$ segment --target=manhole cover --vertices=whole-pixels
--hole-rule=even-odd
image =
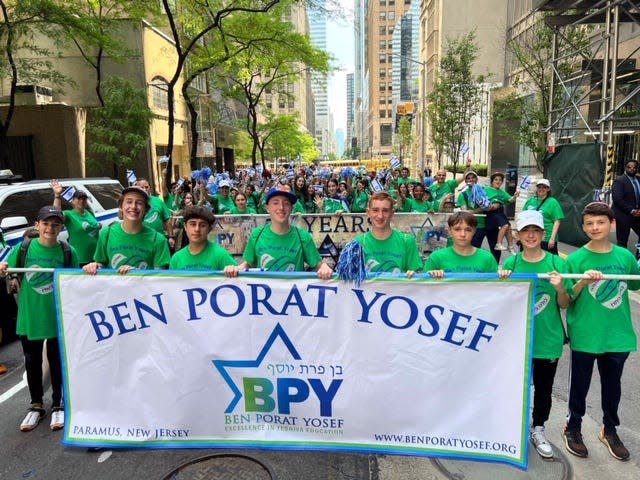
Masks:
[[[248,456],[236,455],[212,455],[197,459],[182,465],[164,477],[163,480],[270,480],[274,480],[275,477],[269,468],[261,462]]]
[[[453,480],[493,480],[507,478],[515,480],[565,480],[571,477],[571,471],[570,464],[565,455],[554,446],[554,458],[550,460],[543,460],[537,453],[533,447],[529,447],[529,461],[528,470],[524,471],[515,467],[493,463],[443,459],[432,460],[444,475]]]

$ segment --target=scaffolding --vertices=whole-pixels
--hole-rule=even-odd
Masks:
[[[605,187],[610,185],[614,172],[621,172],[625,159],[640,159],[640,71],[636,66],[640,43],[640,0],[533,0],[534,11],[543,13],[545,23],[553,30],[548,123],[546,128],[549,144],[594,141],[601,145],[601,157],[606,168]],[[585,29],[587,41],[577,46],[567,34],[567,29],[581,26]],[[562,71],[558,66],[569,60],[574,68]]]

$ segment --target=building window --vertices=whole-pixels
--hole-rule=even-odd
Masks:
[[[386,91],[386,85],[385,83],[381,83],[379,86],[379,89],[380,93],[385,93]]]
[[[393,55],[391,54],[389,54],[387,58],[388,63],[393,63]]]
[[[388,20],[395,20],[395,11],[391,11],[387,13],[387,16]]]
[[[395,0],[388,0],[388,6],[394,6],[395,4]]]
[[[386,110],[379,110],[379,117],[382,118],[386,118]]]
[[[386,103],[386,97],[384,96],[380,96],[379,103],[381,105],[385,105]]]
[[[386,6],[386,0],[380,0],[379,3],[380,6]],[[391,1],[395,1],[393,0],[388,0]]]
[[[285,107],[285,100],[283,96],[282,95],[279,99],[279,107],[280,109],[284,109]]]
[[[153,97],[153,107],[164,110],[168,110],[168,81],[161,77],[154,77],[151,82],[151,85]]]
[[[381,79],[387,78],[386,77],[386,71],[385,69],[381,69],[379,73],[380,80]]]
[[[379,20],[381,21],[385,21],[386,19],[386,12],[380,12],[379,15]]]
[[[387,43],[386,45],[386,40],[380,40],[379,43],[379,49],[382,50],[386,49]]]
[[[383,36],[386,35],[386,26],[380,26],[379,29],[379,35]]]
[[[394,30],[394,26],[389,26],[388,29],[388,34],[391,35],[393,34]]]
[[[386,63],[386,61],[387,55],[384,53],[380,53],[379,56],[379,62],[382,63]]]

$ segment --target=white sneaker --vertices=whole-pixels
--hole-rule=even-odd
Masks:
[[[25,417],[20,426],[20,430],[23,432],[27,432],[33,430],[37,426],[44,415],[44,410],[36,406],[32,406]]]
[[[530,439],[536,450],[541,457],[548,459],[553,458],[553,450],[551,444],[547,440],[544,433],[544,426],[536,426],[531,430],[530,435]]]
[[[502,244],[496,244],[494,248],[494,250],[504,251],[507,250],[507,247]]]
[[[51,418],[50,427],[52,431],[56,431],[62,429],[64,426],[64,410],[59,408],[52,410],[51,414]]]

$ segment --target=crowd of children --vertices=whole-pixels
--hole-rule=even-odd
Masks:
[[[458,184],[437,172],[429,189],[409,178],[407,169],[390,178],[387,190],[369,191],[372,179],[361,176],[349,177],[343,182],[329,177],[325,184],[308,183],[305,175],[292,176],[291,181],[264,182],[257,193],[251,181],[232,195],[229,181],[221,181],[214,196],[202,181],[193,188],[175,187],[170,202],[181,223],[167,226],[168,219],[146,188],[125,187],[119,200],[120,222],[101,229],[93,225],[91,232],[77,233],[69,227],[71,246],[57,239],[63,227],[83,215],[86,209],[82,192],[74,196],[74,211],[59,210],[60,185],[53,181],[54,205],[41,209],[36,222],[37,238],[14,247],[6,262],[0,262],[0,275],[17,266],[76,267],[81,264],[86,274],[95,274],[103,267],[125,274],[134,269],[222,270],[229,279],[254,266],[271,271],[292,271],[315,270],[319,279],[332,279],[333,269],[321,258],[309,232],[289,223],[292,212],[309,210],[336,213],[365,209],[371,228],[351,242],[357,256],[340,258],[337,271],[348,270],[353,262],[360,262],[366,272],[399,272],[411,278],[419,269],[438,280],[450,273],[497,273],[503,279],[514,273],[547,273],[549,279],[537,281],[533,346],[533,380],[534,394],[530,438],[538,453],[544,458],[553,458],[553,450],[543,433],[551,407],[551,393],[558,361],[568,340],[571,351],[571,381],[568,419],[564,433],[565,446],[572,454],[585,458],[589,452],[582,439],[581,425],[594,362],[598,365],[601,380],[603,424],[599,437],[614,458],[625,461],[630,455],[617,434],[622,369],[630,351],[636,351],[637,341],[631,320],[628,289],[640,289],[640,280],[624,281],[604,275],[640,275],[635,258],[630,252],[609,242],[608,235],[614,219],[609,205],[595,202],[587,205],[582,212],[582,227],[590,241],[565,260],[546,250],[555,246],[557,224],[545,220],[540,203],[520,213],[516,222],[520,251],[514,251],[500,270],[494,256],[477,244],[477,232],[484,227],[475,213],[497,211],[497,224],[503,229],[502,206],[515,197],[497,193],[505,176],[499,174],[491,176],[491,190],[478,191],[475,171],[462,176],[468,188],[457,204],[465,208],[448,216],[450,247],[434,251],[423,263],[414,238],[390,227],[394,212],[439,210],[445,203],[451,203]],[[34,429],[44,416],[42,376],[42,350],[46,341],[52,381],[51,429],[58,430],[65,424],[51,272],[16,277],[10,281],[21,282],[17,332],[22,339],[31,402],[29,410],[20,427],[24,432]],[[214,223],[214,214],[244,214],[265,211],[272,221],[252,230],[240,265],[224,248],[207,240]],[[83,247],[74,245],[79,236],[84,244],[95,239],[95,251],[89,258]],[[586,275],[576,282],[562,277],[568,272]],[[559,310],[567,309],[567,332]],[[179,230],[180,244],[168,242],[164,235],[175,241]],[[170,245],[182,246],[170,257]],[[148,218],[155,205],[157,218]],[[538,202],[553,207],[543,196]]]

